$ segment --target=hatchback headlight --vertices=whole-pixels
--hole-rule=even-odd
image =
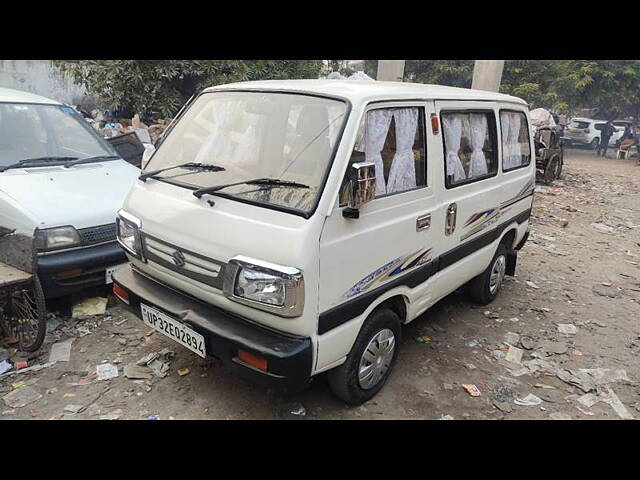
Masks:
[[[302,273],[298,268],[286,267],[245,257],[239,256],[233,258],[225,268],[223,290],[226,296],[232,300],[285,317],[295,317],[301,315],[304,307],[304,282]]]
[[[120,210],[116,221],[117,231],[117,239],[121,246],[132,255],[138,258],[141,258],[141,246],[139,230],[141,224],[140,220],[124,211]]]
[[[63,227],[59,227],[37,230],[35,234],[35,245],[37,250],[42,251],[46,251],[72,247],[80,244],[80,237],[76,229],[72,226],[65,226]]]

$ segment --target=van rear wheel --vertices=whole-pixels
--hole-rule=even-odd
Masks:
[[[383,387],[396,361],[401,337],[400,321],[396,313],[388,309],[381,309],[373,312],[363,325],[345,362],[328,373],[329,385],[334,394],[345,402],[352,405],[360,405],[375,396]]]
[[[484,272],[472,280],[469,285],[469,294],[473,300],[484,305],[490,303],[495,299],[501,288],[506,274],[507,252],[505,245],[501,243],[498,248],[490,264]]]

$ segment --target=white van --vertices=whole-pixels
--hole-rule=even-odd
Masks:
[[[128,261],[116,240],[115,217],[125,197],[139,175],[140,170],[121,159],[112,146],[102,139],[74,109],[53,100],[25,92],[0,87],[0,226],[35,238],[38,273],[46,298],[68,295],[87,287],[110,283],[113,266]]]
[[[517,251],[526,241],[533,198],[535,170],[527,104],[520,99],[490,92],[407,83],[326,80],[254,81],[207,88],[187,107],[146,165],[141,180],[132,188],[118,217],[118,236],[132,263],[114,272],[114,291],[143,321],[202,357],[211,353],[253,376],[292,386],[305,385],[315,375],[328,371],[331,389],[346,402],[359,405],[382,388],[398,354],[402,325],[413,320],[440,299],[469,282],[471,297],[484,304],[494,300],[506,274],[514,274]]]

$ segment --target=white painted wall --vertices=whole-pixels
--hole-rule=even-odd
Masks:
[[[70,79],[62,75],[52,64],[50,60],[0,60],[0,87],[12,88],[33,93],[65,103],[76,104],[84,95],[85,91],[83,87],[76,84]]]

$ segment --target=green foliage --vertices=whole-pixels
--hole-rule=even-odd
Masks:
[[[137,113],[147,114],[157,110],[163,117],[172,117],[187,100],[196,92],[207,87],[230,82],[271,79],[317,78],[322,66],[322,60],[259,60],[255,61],[231,60],[84,60],[82,61],[55,61],[56,66],[69,75],[78,83],[84,85],[88,94],[97,96],[107,108],[120,109],[128,108]]]
[[[405,63],[405,69],[404,76],[406,81],[429,84],[445,85],[466,88],[470,88],[473,75],[474,64],[474,60],[407,60]]]

